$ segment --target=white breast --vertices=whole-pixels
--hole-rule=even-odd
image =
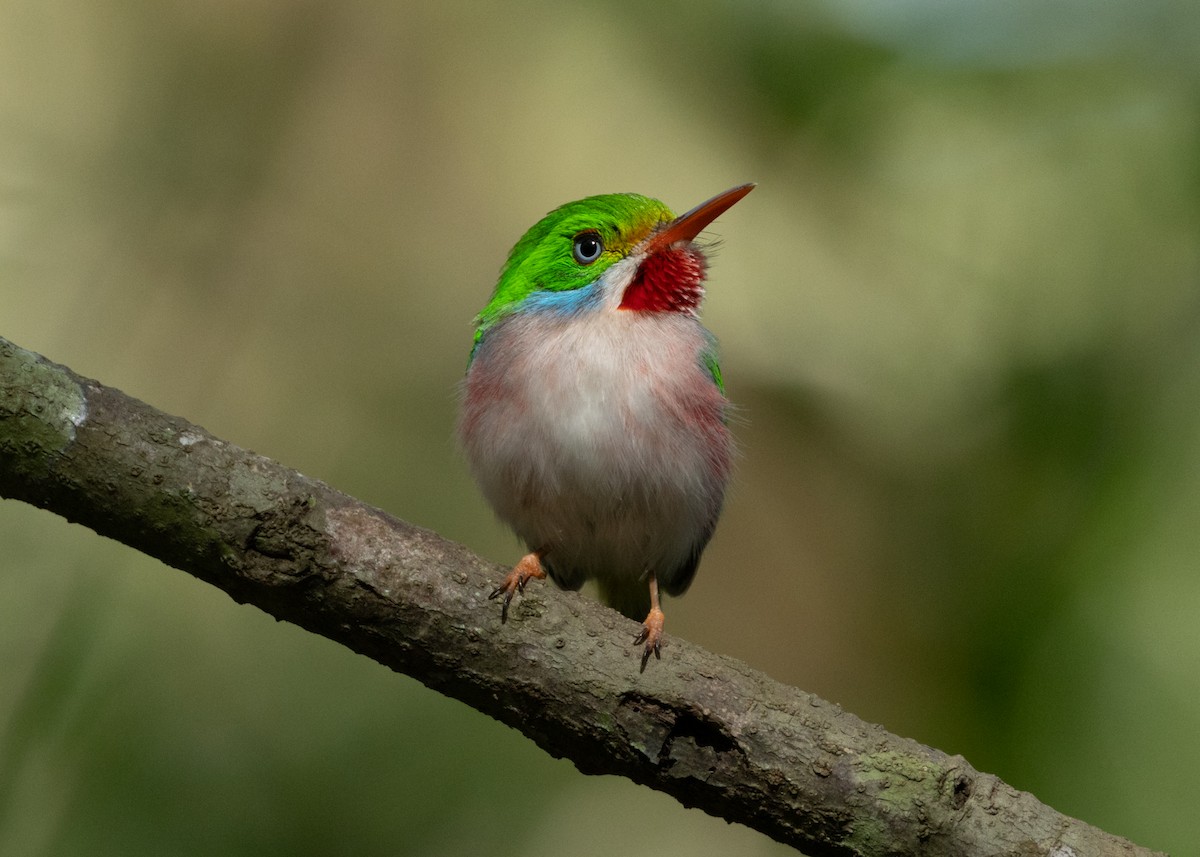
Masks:
[[[695,317],[674,313],[638,313],[605,308],[585,315],[516,314],[490,330],[469,371],[459,434],[476,479],[499,516],[533,549],[548,549],[547,561],[561,584],[574,588],[590,577],[636,580],[652,568],[665,588],[672,589],[670,576],[702,548],[719,512],[729,467],[730,439],[723,421],[725,401],[701,362],[709,338]]]

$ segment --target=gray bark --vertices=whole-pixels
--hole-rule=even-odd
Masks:
[[[235,599],[332,639],[518,729],[555,757],[569,758],[584,774],[618,774],[672,795],[684,804],[754,828],[811,855],[995,855],[1104,857],[1153,853],[1058,812],[955,757],[890,733],[804,691],[785,686],[738,662],[672,637],[662,660],[639,672],[638,650],[629,644],[640,626],[589,599],[543,586],[529,588],[501,625],[499,606],[486,597],[505,571],[431,532],[405,523],[351,497],[0,339],[0,496],[20,499],[92,528],[221,588]]]

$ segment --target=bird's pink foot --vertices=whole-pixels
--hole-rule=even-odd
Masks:
[[[544,579],[547,575],[541,563],[542,551],[536,551],[523,557],[504,579],[489,595],[489,599],[494,599],[503,595],[502,614],[502,623],[506,621],[509,606],[515,593],[519,592],[523,594],[526,583],[531,579]]]
[[[641,633],[635,638],[634,645],[645,643],[641,666],[643,672],[652,653],[657,659],[661,659],[661,643],[665,621],[665,616],[663,612],[658,606],[654,605],[645,619]]]

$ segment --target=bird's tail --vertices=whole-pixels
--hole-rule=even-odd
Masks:
[[[601,600],[627,617],[639,622],[645,619],[650,609],[650,597],[648,581],[644,579],[633,579],[615,580],[600,578],[597,582]]]

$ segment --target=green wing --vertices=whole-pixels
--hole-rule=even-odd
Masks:
[[[714,345],[707,348],[701,353],[701,360],[703,365],[722,394],[726,392],[714,342]]]

